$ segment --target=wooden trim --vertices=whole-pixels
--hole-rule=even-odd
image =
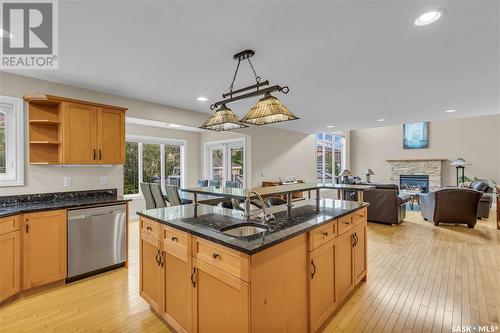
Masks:
[[[434,161],[445,161],[449,159],[443,158],[428,158],[426,159],[388,159],[384,161],[389,162],[417,162]]]
[[[63,102],[77,103],[89,105],[97,107],[110,108],[118,110],[125,111],[129,109],[127,108],[121,107],[93,102],[75,99],[57,96],[44,94],[39,95],[35,94],[33,95],[24,95],[24,100],[31,103],[51,104],[55,104]]]

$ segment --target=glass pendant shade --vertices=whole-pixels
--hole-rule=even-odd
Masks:
[[[249,127],[240,122],[236,115],[228,108],[223,104],[220,108],[213,113],[209,118],[200,128],[205,129],[219,131],[232,130],[240,128]]]
[[[259,100],[243,118],[241,122],[249,124],[257,125],[261,125],[274,123],[292,120],[299,119],[299,118],[292,114],[277,98],[273,96],[268,93],[266,93],[264,97]]]

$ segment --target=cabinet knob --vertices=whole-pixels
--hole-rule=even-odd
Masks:
[[[323,232],[324,237],[327,237],[329,233],[327,232]]]
[[[215,260],[216,259],[220,258],[220,255],[217,253],[213,253],[212,256]]]
[[[178,238],[174,236],[172,236],[171,239],[172,241],[176,241],[177,243],[178,239]]]
[[[149,231],[152,231],[152,227],[148,226],[146,229]]]

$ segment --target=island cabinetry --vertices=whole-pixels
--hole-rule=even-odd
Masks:
[[[310,332],[316,332],[334,311],[337,305],[336,289],[337,251],[337,239],[331,239],[331,240],[312,250],[309,255],[310,261],[309,283],[310,311]]]
[[[0,219],[0,300],[1,302],[20,291],[21,275],[21,233],[20,229],[21,225],[21,220],[19,215]]]
[[[140,254],[139,254],[141,262],[140,269],[140,294],[150,305],[156,312],[161,313],[163,300],[162,287],[163,271],[161,265],[161,258],[160,241],[141,232],[140,241]]]
[[[162,314],[166,321],[178,332],[192,332],[192,288],[191,279],[192,269],[191,244],[191,236],[186,233],[170,227],[164,227],[163,232],[163,261],[164,265],[163,276],[163,303]]]
[[[22,224],[23,258],[23,289],[27,289],[56,281],[65,279],[67,275],[67,235],[66,210],[55,210],[35,213],[24,214]]]

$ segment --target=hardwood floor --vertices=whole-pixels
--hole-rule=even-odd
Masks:
[[[496,231],[496,215],[493,209],[489,221],[479,221],[474,230],[459,226],[448,226],[434,227],[431,223],[422,221],[419,212],[409,212],[406,221],[399,226],[390,226],[372,223],[368,224],[368,280],[354,292],[351,298],[324,328],[324,332],[450,332],[452,325],[470,325],[474,324],[500,326],[500,231]],[[130,268],[118,270],[54,289],[15,300],[0,306],[0,332],[149,332],[169,332],[168,328],[149,310],[149,306],[139,297],[137,257],[138,245],[138,222],[132,222],[130,226]]]

